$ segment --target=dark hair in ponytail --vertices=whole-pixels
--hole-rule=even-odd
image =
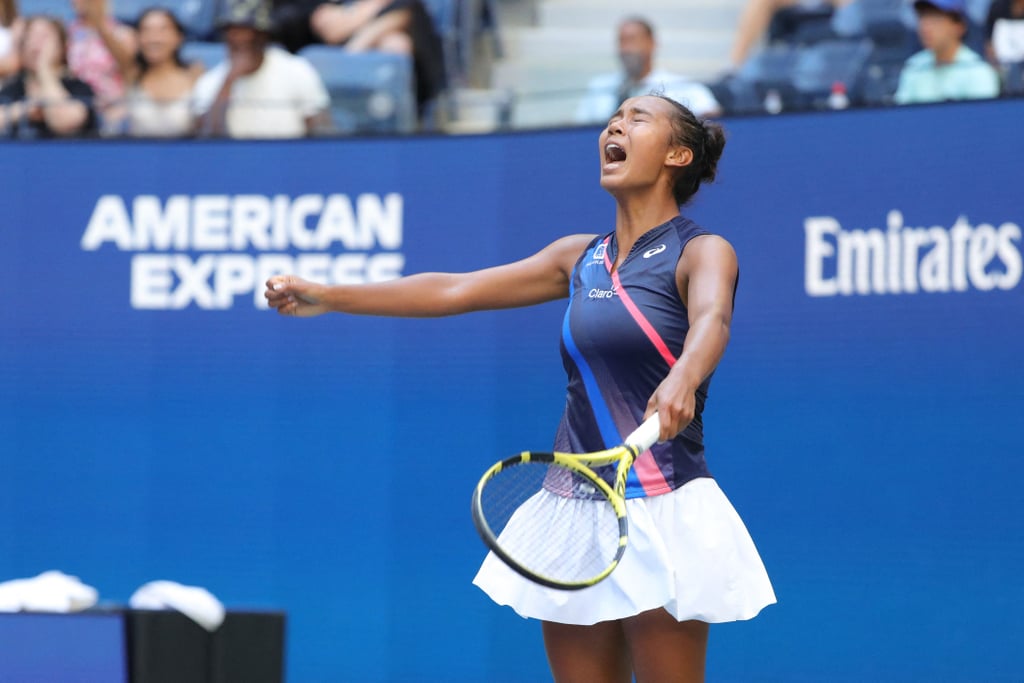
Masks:
[[[723,151],[726,141],[724,130],[719,124],[698,119],[688,108],[670,98],[660,94],[655,94],[672,105],[671,121],[673,129],[673,143],[691,149],[694,158],[690,164],[680,169],[673,183],[673,195],[679,205],[686,204],[697,192],[701,184],[713,182],[717,172],[717,165]]]

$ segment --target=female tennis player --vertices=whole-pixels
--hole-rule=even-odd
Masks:
[[[703,680],[709,623],[750,619],[776,599],[764,566],[744,525],[708,471],[704,457],[701,415],[712,374],[727,345],[738,273],[737,257],[729,242],[680,215],[680,206],[687,203],[703,182],[713,181],[726,138],[718,125],[698,120],[688,109],[662,96],[626,99],[600,136],[601,184],[616,200],[615,230],[607,235],[578,235],[561,238],[534,255],[510,264],[463,274],[425,273],[377,284],[326,286],[283,275],[269,279],[265,297],[283,315],[311,316],[329,312],[417,317],[524,306],[569,297],[561,347],[568,374],[568,401],[553,444],[556,451],[582,453],[616,446],[650,414],[659,413],[662,441],[638,457],[627,488],[630,547],[612,576],[592,587],[572,592],[543,587],[521,577],[490,553],[473,581],[498,603],[510,606],[521,615],[541,620],[550,667],[557,683],[629,682],[654,683]]]

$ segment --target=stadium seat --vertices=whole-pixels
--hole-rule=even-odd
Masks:
[[[855,0],[837,11],[837,32],[844,36],[865,36],[870,38],[877,44],[902,43],[916,24],[911,3],[901,0]]]
[[[780,9],[774,13],[767,34],[768,43],[784,42],[793,45],[807,45],[832,38],[834,34],[831,28],[831,19],[833,12],[831,5],[826,5],[807,7],[799,5]]]
[[[67,23],[75,18],[75,13],[70,0],[22,0],[20,3],[20,15],[27,16],[41,14],[56,17]]]
[[[981,25],[985,24],[992,1],[993,0],[965,0],[967,14],[971,22]]]
[[[153,7],[162,7],[171,10],[183,25],[186,30],[187,37],[192,40],[203,40],[211,38],[215,32],[214,25],[217,10],[220,4],[218,0],[115,0],[112,4],[114,12],[118,19],[124,22],[134,24],[143,10]]]
[[[182,58],[187,63],[200,63],[208,70],[225,60],[227,56],[226,46],[222,43],[212,42],[186,42],[182,48]]]
[[[971,49],[980,55],[984,55],[987,40],[986,31],[984,24],[980,24],[969,20],[966,33],[963,40],[964,45]]]
[[[1024,62],[1019,62],[1006,65],[1004,68],[1003,81],[1003,94],[1007,96],[1024,96]]]
[[[817,108],[825,107],[834,83],[842,83],[848,93],[856,87],[858,78],[872,51],[872,43],[868,40],[832,40],[801,48],[792,71],[792,82],[803,101],[804,107]]]
[[[893,97],[897,88],[900,74],[907,58],[914,52],[913,46],[906,44],[902,46],[875,46],[862,67],[855,84],[851,91],[851,99],[856,103],[868,106],[885,106],[893,104]]]
[[[759,92],[755,83],[740,79],[734,76],[728,76],[718,81],[707,84],[722,108],[724,113],[728,115],[739,115],[765,113],[763,95]]]
[[[752,55],[740,68],[736,75],[743,80],[767,84],[784,84],[789,82],[792,70],[796,64],[800,51],[799,47],[783,44],[778,45],[770,45]]]
[[[170,8],[185,27],[188,39],[199,40],[210,38],[214,31],[214,20],[221,0],[114,0],[111,4],[114,16],[122,22],[134,24],[142,10],[156,6]],[[44,14],[57,17],[66,22],[73,20],[75,16],[71,0],[22,0],[20,10],[22,15]]]
[[[309,46],[298,53],[309,60],[319,73],[331,97],[331,114],[335,126],[340,133],[404,133],[414,131],[416,126],[416,107],[411,59],[398,55],[376,52],[351,54],[335,47]]]
[[[456,82],[462,74],[462,49],[459,43],[460,36],[458,28],[460,0],[424,0],[424,4],[434,23],[442,42],[444,54],[446,75],[449,83]]]
[[[449,83],[464,84],[469,78],[477,40],[486,35],[493,41],[493,53],[496,58],[502,58],[503,48],[498,31],[497,22],[498,11],[495,5],[496,0],[423,0],[427,10],[434,20],[444,48],[447,75]]]
[[[781,98],[782,109],[798,108],[803,104],[793,84],[792,75],[802,48],[782,43],[767,46],[750,57],[728,81],[727,87],[737,108],[734,113],[748,113],[752,102],[763,103],[766,97],[773,91]],[[756,110],[764,111],[763,105]]]

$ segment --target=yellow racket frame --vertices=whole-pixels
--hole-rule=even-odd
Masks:
[[[483,474],[473,493],[471,509],[473,521],[479,535],[490,550],[511,568],[524,577],[541,585],[557,589],[576,590],[594,586],[609,576],[621,561],[628,543],[628,523],[625,494],[628,473],[637,457],[656,442],[660,429],[659,417],[655,414],[641,425],[619,446],[601,451],[583,454],[524,451],[494,464]],[[582,580],[570,582],[558,580],[538,573],[520,564],[503,549],[483,513],[482,495],[487,482],[504,469],[530,462],[556,464],[575,473],[592,484],[610,504],[618,521],[619,539],[615,555],[607,567],[597,574]],[[612,486],[594,472],[592,467],[607,465],[618,462]]]

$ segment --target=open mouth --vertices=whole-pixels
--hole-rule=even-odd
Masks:
[[[614,143],[607,143],[604,149],[606,163],[615,163],[624,161],[626,158],[626,151],[620,146]]]

